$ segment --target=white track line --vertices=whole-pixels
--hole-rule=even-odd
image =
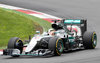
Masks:
[[[22,8],[16,7],[8,5],[2,4],[0,4],[0,7],[10,9],[14,9],[12,10],[17,9],[24,9]]]

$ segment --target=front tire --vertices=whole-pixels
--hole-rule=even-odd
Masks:
[[[97,44],[97,36],[95,32],[88,32],[86,31],[83,36],[83,45],[85,49],[95,49],[95,48]]]
[[[23,43],[21,39],[17,37],[14,37],[10,39],[8,43],[8,49],[19,49],[20,50],[20,54],[22,53],[23,49]],[[19,57],[20,55],[12,55],[12,57]]]
[[[60,56],[63,51],[64,47],[62,39],[60,39],[56,37],[57,38],[51,38],[49,41],[49,43],[48,48],[52,51],[53,51],[55,56]]]

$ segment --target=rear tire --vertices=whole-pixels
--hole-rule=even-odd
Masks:
[[[20,54],[22,53],[23,49],[23,44],[22,40],[19,39],[21,38],[15,37],[14,37],[10,39],[8,43],[8,49],[19,49],[20,50]],[[20,55],[12,55],[12,57],[19,57]]]
[[[63,51],[64,48],[62,39],[60,39],[56,37],[57,38],[53,37],[55,38],[51,38],[49,41],[49,43],[48,48],[52,51],[53,51],[55,56],[60,56]]]
[[[85,49],[94,49],[96,47],[97,43],[97,36],[95,32],[88,32],[86,31],[83,36],[83,45]]]

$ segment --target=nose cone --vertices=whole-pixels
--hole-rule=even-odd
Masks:
[[[33,50],[37,43],[37,41],[34,36],[29,43],[25,50],[25,52],[31,52],[29,51]]]

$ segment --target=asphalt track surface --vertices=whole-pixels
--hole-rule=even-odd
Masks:
[[[0,4],[1,3],[7,4],[19,7],[21,7],[34,10],[39,11],[53,15],[58,17],[65,18],[83,18],[88,19],[88,29],[91,30],[95,30],[98,36],[98,43],[96,49],[92,50],[77,50],[79,51],[68,52],[61,55],[63,56],[59,56],[53,57],[52,56],[40,57],[24,56],[26,57],[22,56],[19,58],[13,58],[9,56],[0,56],[0,63],[100,63],[100,39],[99,41],[100,37],[100,0],[0,0]]]

